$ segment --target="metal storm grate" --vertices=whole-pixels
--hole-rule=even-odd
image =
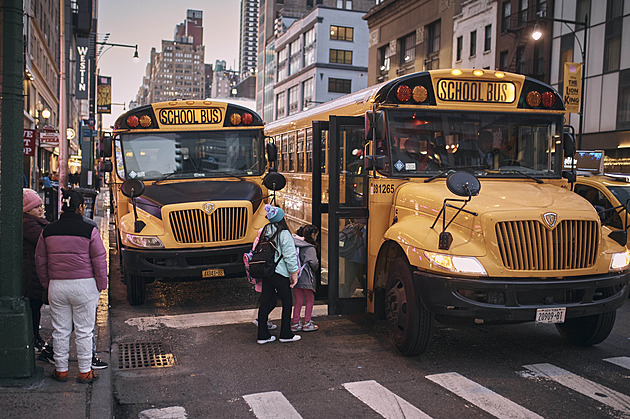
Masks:
[[[247,208],[243,207],[222,208],[216,208],[210,215],[199,209],[194,209],[173,211],[169,215],[170,224],[175,240],[180,243],[207,243],[229,241],[242,239],[245,235],[248,221]]]
[[[155,368],[159,368],[170,367],[174,365],[175,361],[174,355],[162,344],[158,342],[135,342],[133,343],[122,343],[118,344],[119,352],[119,369]]]
[[[598,227],[596,221],[570,220],[565,220],[561,222],[552,230],[547,229],[540,221],[534,220],[499,222],[496,226],[498,245],[504,265],[509,270],[561,270],[587,268],[593,266],[596,260],[597,253]]]

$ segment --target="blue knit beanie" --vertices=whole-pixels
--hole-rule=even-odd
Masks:
[[[281,208],[266,204],[264,208],[267,213],[267,217],[270,222],[272,223],[276,223],[280,221],[284,218],[285,213],[284,212]]]

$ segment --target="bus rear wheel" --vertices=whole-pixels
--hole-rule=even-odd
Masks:
[[[608,337],[612,330],[616,319],[616,310],[612,311],[590,316],[569,319],[562,323],[555,324],[562,337],[572,344],[579,346],[589,346],[598,344],[602,342]]]
[[[391,264],[389,268],[385,300],[385,314],[389,324],[389,334],[391,342],[400,353],[407,356],[417,355],[426,352],[432,340],[434,325],[434,317],[432,312],[424,307],[416,294],[410,266],[404,258],[397,258]]]
[[[145,290],[145,282],[143,278],[135,275],[124,273],[124,275],[127,291],[127,298],[128,302],[132,305],[140,305],[144,304],[146,295]]]

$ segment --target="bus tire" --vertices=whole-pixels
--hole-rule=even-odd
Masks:
[[[127,291],[127,299],[130,305],[143,305],[145,301],[146,292],[145,291],[145,282],[143,278],[138,276],[125,273],[124,275]]]
[[[427,350],[432,340],[434,325],[434,316],[432,312],[424,307],[417,296],[412,279],[411,269],[405,258],[399,257],[393,261],[389,267],[385,300],[385,314],[389,324],[389,336],[392,343],[399,352],[406,356],[419,355]]]
[[[557,329],[563,338],[564,338],[570,343],[579,346],[589,346],[598,344],[602,342],[608,337],[612,330],[616,319],[616,310],[591,316],[573,318],[569,319],[562,323],[556,324]]]

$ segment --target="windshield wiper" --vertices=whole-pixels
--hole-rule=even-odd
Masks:
[[[460,169],[479,169],[484,168],[484,166],[476,165],[472,165],[470,166],[458,166],[457,168],[453,168],[445,169],[441,171],[437,174],[430,177],[424,180],[425,184],[426,183],[430,182],[437,178],[447,175]]]
[[[533,180],[537,182],[536,183],[540,184],[544,183],[542,180],[534,176],[527,173],[516,170],[511,170],[511,172],[516,173]]]
[[[183,174],[179,172],[173,172],[164,175],[161,177],[157,179],[152,182],[152,185],[154,185],[160,182],[170,178],[176,175]]]

